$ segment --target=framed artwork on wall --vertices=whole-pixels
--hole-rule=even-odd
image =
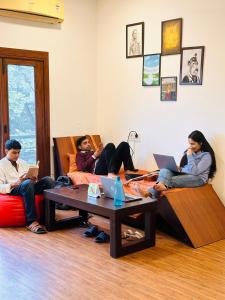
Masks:
[[[126,25],[126,58],[142,57],[144,53],[144,22],[140,22],[138,23],[130,24]]]
[[[162,22],[161,45],[161,51],[162,55],[170,55],[179,54],[181,53],[182,43],[182,18],[178,18],[178,19],[169,20],[165,21]]]
[[[144,55],[143,58],[143,66],[142,81],[142,85],[145,86],[159,86],[160,84],[160,79],[161,59],[161,54],[151,54],[147,55]]]
[[[204,46],[200,46],[198,47],[190,47],[184,48],[182,49],[180,65],[180,84],[183,85],[202,85],[203,73],[204,52]]]
[[[162,77],[161,80],[161,96],[160,100],[163,101],[176,101],[177,99],[177,77]]]

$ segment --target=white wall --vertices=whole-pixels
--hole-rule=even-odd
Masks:
[[[96,115],[96,31],[96,13],[97,9],[96,4],[96,0],[65,0],[65,21],[60,25],[56,25],[31,22],[8,18],[0,17],[0,43],[1,47],[5,47],[45,51],[49,52],[50,82],[50,121],[51,137],[81,134],[88,132],[95,133],[97,124]]]
[[[155,165],[152,156],[152,152],[173,154],[178,159],[187,145],[186,137],[193,129],[201,129],[215,148],[218,165],[218,172],[214,181],[214,187],[225,203],[225,162],[223,150],[225,146],[225,123],[224,119],[225,99],[225,93],[223,83],[223,76],[225,72],[225,38],[223,30],[225,26],[224,14],[225,10],[225,2],[221,0],[214,0],[213,5],[201,0],[197,1],[191,0],[183,2],[176,0],[167,1],[159,0],[65,0],[65,21],[60,25],[50,25],[0,17],[0,46],[5,47],[47,51],[50,55],[50,85],[51,137],[78,134],[98,132],[103,136],[104,140],[118,142],[122,139],[126,139],[129,131],[133,129],[140,133],[141,142],[136,145],[136,163],[138,167],[153,169]],[[125,25],[135,22],[145,21],[145,53],[160,52],[161,28],[161,21],[182,16],[184,22],[183,39],[183,46],[206,45],[203,86],[193,87],[178,86],[178,101],[174,103],[160,103],[160,87],[150,88],[141,87],[142,65],[142,58],[130,59],[125,59]],[[162,75],[179,75],[179,56],[170,56],[162,58]]]
[[[152,157],[153,152],[173,154],[179,162],[182,153],[187,146],[187,137],[190,132],[196,129],[202,130],[215,150],[218,167],[218,171],[213,183],[216,191],[225,203],[225,122],[224,118],[225,102],[224,76],[225,72],[225,37],[224,33],[225,23],[225,0],[206,1],[202,0],[197,1],[191,0],[187,1],[173,0],[168,1],[162,0],[155,1],[151,0],[98,0],[98,79],[97,83],[98,103],[98,128],[105,141],[111,140],[115,142],[125,139],[130,130],[136,130],[140,135],[141,142],[136,144],[136,164],[138,168],[155,169],[155,164]],[[145,54],[161,52],[161,21],[180,17],[183,17],[183,46],[206,46],[203,81],[203,86],[178,86],[178,102],[160,102],[160,87],[142,87],[141,83],[142,73],[142,58],[126,59],[125,24],[145,21]],[[162,76],[179,76],[180,55],[162,57]]]

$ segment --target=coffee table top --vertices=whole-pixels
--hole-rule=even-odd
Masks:
[[[79,209],[83,209],[91,212],[96,207],[101,208],[105,210],[116,211],[127,210],[131,210],[141,206],[143,211],[143,207],[156,206],[158,200],[149,198],[150,197],[139,200],[123,203],[123,205],[118,207],[114,206],[113,199],[109,198],[103,196],[99,198],[89,197],[88,194],[88,185],[84,184],[78,186],[78,189],[72,189],[68,187],[55,188],[46,190],[44,191],[46,199],[51,200],[65,204],[75,207]]]

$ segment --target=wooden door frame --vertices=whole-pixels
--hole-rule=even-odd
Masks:
[[[43,167],[43,175],[50,175],[50,119],[49,96],[49,56],[48,52],[38,51],[19,49],[6,48],[0,47],[0,59],[12,59],[29,60],[38,61],[43,63],[43,96],[44,102],[43,100],[44,110],[43,108],[44,113],[43,117],[44,121],[44,125],[45,129],[43,133],[45,144],[41,147],[46,149],[46,158]],[[4,138],[4,134],[3,133],[5,124],[0,123],[0,131],[1,137],[0,144],[1,142],[0,151],[1,156],[5,155],[4,154],[4,146],[3,142]],[[0,104],[4,103],[2,97],[2,92],[0,92]],[[2,87],[2,83],[0,80],[0,90]],[[0,63],[0,71],[2,71],[2,66]],[[1,115],[0,118],[1,120]]]

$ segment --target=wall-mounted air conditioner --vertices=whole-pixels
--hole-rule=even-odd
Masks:
[[[24,19],[34,21],[44,22],[49,23],[59,23],[63,22],[64,18],[64,0],[0,0],[0,16],[3,16]]]

